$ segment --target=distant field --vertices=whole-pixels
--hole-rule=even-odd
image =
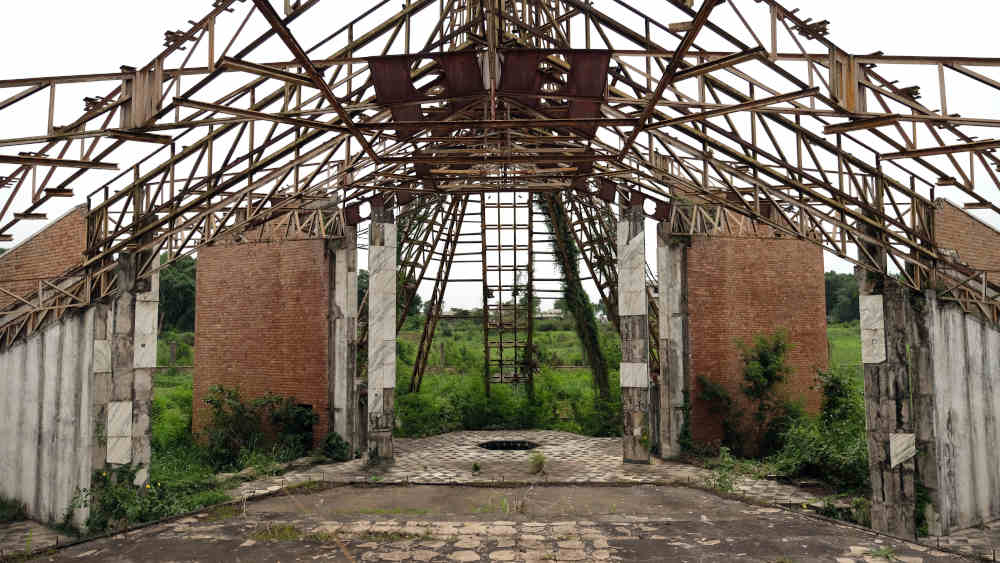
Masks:
[[[827,329],[831,352],[830,361],[831,367],[842,366],[857,367],[860,374],[861,357],[860,328],[856,322],[841,324],[830,324]]]

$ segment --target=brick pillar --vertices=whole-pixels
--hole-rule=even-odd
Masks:
[[[357,232],[355,226],[346,226],[344,238],[331,241],[328,247],[332,256],[330,263],[329,308],[330,329],[328,382],[331,428],[350,444],[352,452],[361,447],[356,433],[357,399],[356,395],[357,355],[357,321],[358,307],[357,284]]]
[[[686,274],[687,243],[670,236],[668,222],[664,221],[658,225],[657,248],[659,317],[660,403],[660,430],[661,458],[677,457],[681,452],[679,441],[684,421],[684,393],[686,389],[686,371],[689,351],[687,333],[687,297]]]
[[[914,474],[916,448],[913,415],[911,408],[912,391],[909,369],[908,347],[913,333],[915,313],[910,302],[910,291],[890,277],[862,271],[858,274],[861,306],[862,359],[864,366],[867,439],[872,490],[872,526],[876,530],[907,538],[914,536],[915,479]]]
[[[650,457],[649,412],[648,333],[648,314],[645,281],[644,215],[641,206],[641,201],[636,196],[639,205],[624,207],[617,231],[618,260],[619,320],[622,341],[621,350],[620,380],[624,420],[623,447],[623,462],[628,463],[649,463]]]
[[[392,210],[374,204],[370,230],[369,261],[368,371],[368,457],[370,462],[391,462],[393,458],[392,434],[394,423],[394,395],[396,379],[396,227]]]
[[[107,403],[96,423],[98,431],[99,451],[103,450],[105,456],[101,464],[94,463],[95,470],[105,463],[112,468],[130,464],[136,471],[134,484],[141,487],[148,482],[151,453],[151,426],[150,421],[153,373],[156,366],[159,281],[157,273],[143,280],[134,278],[139,256],[123,255],[120,261],[118,277],[120,292],[112,298],[108,319],[111,324],[103,332],[109,335],[110,371],[105,373],[98,371],[100,364],[95,363],[97,387],[108,386],[95,396],[95,401],[107,397]],[[103,313],[96,317],[98,323],[102,321]],[[100,334],[95,334],[95,348]]]

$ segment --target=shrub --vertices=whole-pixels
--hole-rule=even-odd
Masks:
[[[275,462],[289,461],[305,454],[311,448],[313,440],[312,428],[319,417],[307,406],[298,404],[293,397],[283,397],[271,394],[248,402],[242,400],[239,390],[213,385],[204,401],[210,406],[210,420],[205,429],[207,456],[212,466],[217,469],[237,469],[262,463],[247,461],[261,456],[272,457]],[[269,422],[271,432],[267,432],[264,424],[265,420]]]
[[[759,455],[767,425],[778,409],[781,400],[775,395],[775,387],[786,380],[793,371],[787,363],[787,354],[790,348],[786,331],[782,329],[771,335],[757,335],[752,344],[739,343],[742,359],[744,363],[742,391],[747,398],[756,403],[757,408],[753,415],[755,426],[751,442]]]
[[[784,435],[784,444],[781,450],[772,458],[779,470],[788,475],[808,475],[823,479],[837,486],[852,489],[861,489],[867,487],[869,478],[867,445],[865,437],[865,413],[861,383],[854,378],[850,369],[842,368],[819,374],[824,397],[822,411],[819,416],[805,416],[790,426]]]
[[[310,406],[298,404],[293,397],[281,397],[270,395],[264,401],[270,412],[270,421],[277,434],[277,443],[280,453],[277,457],[282,461],[288,461],[305,455],[312,447],[314,439],[313,432],[313,427],[318,421],[318,416]]]
[[[325,456],[333,460],[342,462],[351,460],[353,458],[350,446],[337,432],[330,432],[325,438],[323,442],[322,450]]]
[[[699,384],[700,392],[699,398],[707,404],[709,412],[720,418],[723,434],[721,446],[729,451],[735,451],[742,455],[745,444],[740,432],[740,422],[742,418],[742,412],[737,409],[735,401],[727,389],[720,384],[702,376],[698,376],[697,380]]]
[[[162,483],[154,480],[142,489],[133,485],[135,470],[126,466],[112,471],[95,472],[92,478],[92,487],[78,492],[70,508],[85,506],[91,508],[87,523],[87,532],[96,533],[122,528],[133,524],[157,520],[228,500],[228,496],[216,487],[214,480],[196,481],[185,481],[177,483]]]

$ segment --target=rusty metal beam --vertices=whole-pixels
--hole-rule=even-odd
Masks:
[[[77,160],[31,156],[22,156],[0,155],[0,164],[14,164],[32,166],[39,166],[62,167],[84,169],[118,170],[118,164],[90,161]]]
[[[695,38],[708,21],[709,16],[714,8],[723,2],[721,0],[703,0],[703,4],[694,18],[691,28],[687,31],[679,46],[675,51],[639,119],[639,124],[626,138],[618,157],[624,157],[629,151],[642,129],[652,116],[656,108],[656,103],[662,96],[668,86],[673,83],[685,56],[694,43]]]
[[[253,0],[258,9],[271,25],[275,32],[279,36],[289,49],[326,100],[336,111],[340,118],[362,147],[366,154],[376,163],[380,162],[380,157],[373,149],[371,145],[356,127],[351,118],[326,82],[321,73],[313,63],[284,22],[271,5],[269,0]]]

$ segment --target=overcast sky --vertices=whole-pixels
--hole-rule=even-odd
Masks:
[[[189,20],[199,20],[210,8],[210,0],[33,0],[29,2],[4,2],[4,31],[0,36],[0,78],[107,72],[116,71],[120,65],[142,66],[163,49],[164,30],[187,29]],[[790,9],[801,8],[800,16],[830,21],[830,38],[844,49],[859,55],[881,50],[887,54],[976,56],[999,57],[996,24],[1000,19],[1000,3],[992,0],[841,0],[834,2],[817,2],[813,0],[785,0],[784,5]],[[333,29],[345,23],[348,17],[368,6],[368,2],[344,3],[344,23],[317,17],[317,24]],[[634,0],[631,5],[651,15],[668,10],[660,0]],[[829,257],[828,267],[844,271],[848,269],[845,262]],[[8,116],[0,113],[0,132],[9,129]],[[27,227],[14,232],[18,241],[31,232]],[[58,202],[61,209],[83,200]],[[46,206],[51,219],[57,206]],[[737,4],[755,5],[751,0],[737,0]],[[0,98],[10,95],[13,91],[0,91]],[[990,111],[1000,110],[1000,104],[994,104]],[[757,33],[765,40],[766,31]],[[598,0],[597,7],[608,3]]]

